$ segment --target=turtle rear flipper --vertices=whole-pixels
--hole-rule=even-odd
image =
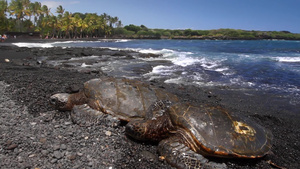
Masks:
[[[90,125],[100,124],[102,119],[107,115],[102,112],[94,109],[93,109],[88,105],[86,104],[82,104],[84,105],[75,105],[72,110],[71,113],[71,119],[73,123],[84,126],[92,126]]]
[[[211,168],[224,169],[228,167],[223,163],[222,164],[210,161],[200,154],[197,153],[192,150],[187,146],[185,144],[181,143],[181,138],[175,135],[175,136],[163,140],[159,143],[158,148],[160,155],[164,157],[168,163],[177,168],[185,169],[186,168],[200,168]]]

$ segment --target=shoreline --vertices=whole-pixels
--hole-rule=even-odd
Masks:
[[[299,41],[300,39],[295,39],[289,38],[291,39],[277,38],[243,38],[223,37],[185,37],[179,36],[177,37],[171,37],[173,38],[165,37],[158,38],[152,37],[112,37],[106,38],[102,37],[86,38],[75,38],[77,39],[71,38],[57,38],[53,39],[31,38],[23,37],[13,38],[9,38],[2,42],[0,42],[0,46],[8,46],[12,44],[12,43],[25,42],[31,42],[29,43],[36,42],[42,43],[51,42],[55,42],[74,41],[98,41],[117,40],[167,40],[165,39],[172,40],[233,40],[231,41],[240,40],[247,40],[251,41],[262,40],[271,40],[276,41],[280,40],[285,41]]]
[[[48,138],[49,144],[56,141],[59,145],[63,144],[71,146],[70,150],[66,150],[60,149],[56,150],[45,142],[35,149],[30,148],[31,145],[24,140],[17,141],[20,133],[16,132],[10,133],[8,129],[3,131],[0,135],[1,139],[0,145],[6,148],[8,141],[17,142],[18,147],[13,150],[1,149],[0,154],[0,159],[12,162],[20,156],[24,159],[28,159],[28,164],[32,167],[42,167],[43,163],[47,167],[52,167],[56,168],[60,164],[64,167],[71,168],[74,161],[69,159],[67,151],[76,154],[76,163],[82,167],[91,165],[88,162],[93,161],[94,166],[103,166],[102,162],[105,162],[118,168],[134,166],[143,166],[146,168],[171,168],[166,162],[162,162],[157,159],[156,145],[139,143],[129,139],[124,135],[124,126],[119,125],[115,128],[110,126],[111,121],[105,122],[103,126],[95,126],[89,129],[80,128],[72,124],[65,125],[66,122],[70,122],[68,116],[64,115],[57,116],[52,120],[40,124],[39,120],[45,121],[43,118],[53,115],[53,108],[49,106],[48,101],[49,96],[55,93],[66,91],[70,86],[74,88],[81,87],[84,82],[90,79],[105,76],[102,72],[77,72],[55,68],[42,67],[36,66],[35,55],[34,50],[26,48],[19,48],[12,45],[4,47],[0,45],[0,80],[6,84],[11,85],[6,90],[6,95],[20,107],[15,110],[17,113],[23,107],[27,107],[28,113],[23,114],[19,113],[19,119],[24,120],[30,123],[36,123],[35,127],[40,127],[44,130],[37,130],[42,133],[50,126],[55,128],[55,124],[63,128],[58,127],[60,133],[64,139],[58,138],[55,132],[44,136]],[[298,150],[300,134],[299,128],[300,126],[299,122],[300,118],[296,106],[284,105],[288,103],[287,99],[277,95],[272,95],[253,90],[245,91],[214,87],[208,88],[200,88],[193,86],[188,86],[172,84],[166,84],[158,80],[147,82],[180,96],[184,100],[224,107],[232,111],[236,111],[265,127],[271,130],[274,136],[274,145],[272,149],[273,154],[268,155],[261,159],[253,160],[227,159],[211,159],[223,162],[231,168],[268,168],[275,167],[268,163],[269,160],[279,166],[289,168],[295,168],[299,165],[300,153]],[[116,162],[111,162],[109,157],[103,157],[100,153],[94,149],[100,149],[114,154],[115,155],[122,154]],[[87,140],[79,136],[78,129],[84,133],[89,134],[95,139],[85,144],[89,145],[76,147],[75,143],[83,143]],[[14,122],[17,124],[15,129],[12,125],[10,129],[17,131],[20,130],[34,132],[26,126],[25,122]],[[105,140],[101,140],[95,145],[91,142],[97,141],[97,135],[104,134]],[[19,152],[19,149],[23,149],[23,153],[27,151],[34,151],[35,157]],[[70,132],[79,137],[69,143],[68,142],[73,137],[65,133]],[[64,156],[62,158],[52,157],[57,150]],[[70,48],[74,50],[68,50],[68,55],[78,54],[75,48]],[[23,166],[27,160],[13,163],[17,166]],[[50,53],[58,57],[57,51],[48,49]],[[81,149],[87,154],[81,156],[80,152],[75,152]],[[1,167],[10,168],[12,164],[5,164]],[[50,149],[48,154],[43,154],[42,150]],[[95,160],[87,160],[88,153]],[[112,136],[105,135],[105,131],[110,131]],[[38,158],[43,158],[45,162],[38,162]],[[109,149],[102,148],[103,145],[108,145]],[[7,63],[3,60],[8,58],[11,61]],[[7,116],[2,118],[0,122],[6,120]],[[37,143],[42,138],[36,138]],[[89,146],[95,146],[93,151]],[[7,107],[3,103],[0,107]],[[121,159],[128,159],[127,163]],[[103,130],[103,134],[98,132]],[[9,114],[9,111],[4,112]]]

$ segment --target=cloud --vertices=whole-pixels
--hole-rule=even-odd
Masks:
[[[81,2],[79,1],[73,1],[69,2],[69,4],[79,4]]]
[[[42,1],[41,4],[44,5],[45,5],[49,8],[54,9],[58,7],[59,5],[63,5],[64,3],[57,1]]]

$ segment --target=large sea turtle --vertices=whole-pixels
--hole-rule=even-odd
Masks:
[[[178,98],[174,95],[163,90],[149,85],[136,80],[132,80],[123,78],[104,77],[90,80],[84,83],[84,88],[80,92],[71,94],[65,93],[60,93],[50,96],[50,102],[56,109],[65,111],[72,110],[71,115],[73,122],[80,124],[89,124],[94,123],[98,119],[94,116],[99,116],[103,113],[109,114],[121,120],[128,121],[135,119],[141,119],[145,118],[147,109],[157,100],[169,100],[173,102],[178,102]]]
[[[60,93],[51,96],[50,103],[60,110],[73,110],[71,114],[72,120],[76,123],[80,124],[85,123],[94,123],[98,116],[101,118],[103,113],[110,114],[121,120],[130,122],[126,126],[126,133],[130,136],[138,140],[159,141],[158,149],[160,154],[172,165],[178,168],[226,168],[225,164],[208,161],[205,157],[209,156],[241,158],[256,158],[264,156],[270,149],[271,145],[272,135],[270,131],[255,123],[227,111],[219,107],[202,106],[184,102],[180,102],[176,96],[162,89],[151,86],[136,80],[122,79],[108,77],[98,79],[93,79],[84,83],[84,89],[77,93],[72,94]]]
[[[172,105],[164,101],[158,101],[151,106],[144,120],[131,120],[126,126],[126,133],[133,138],[140,140],[146,140],[159,141],[158,150],[162,157],[166,159],[171,165],[180,168],[226,168],[225,164],[222,164],[208,161],[205,157],[210,156],[229,158],[258,158],[267,154],[271,147],[272,135],[270,131],[255,123],[246,118],[242,118],[220,107],[215,107],[194,105],[190,103],[176,103]]]

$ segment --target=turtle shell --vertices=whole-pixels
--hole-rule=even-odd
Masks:
[[[136,80],[106,77],[106,78],[93,79],[88,81],[84,84],[84,92],[86,96],[89,100],[94,102],[93,105],[96,105],[96,109],[100,109],[102,111],[119,117],[123,120],[130,121],[131,118],[145,117],[147,111],[151,104],[158,100],[169,100],[174,102],[178,102],[178,98],[174,95],[170,93],[164,91],[159,88],[154,87]]]
[[[192,136],[196,145],[195,151],[208,156],[230,157],[249,158],[255,158],[264,156],[271,148],[272,135],[270,131],[255,123],[246,118],[242,118],[240,115],[238,116],[233,113],[229,113],[225,110],[219,107],[194,106],[189,104],[184,104],[179,103],[170,107],[170,116],[173,124],[178,127],[182,128]]]

